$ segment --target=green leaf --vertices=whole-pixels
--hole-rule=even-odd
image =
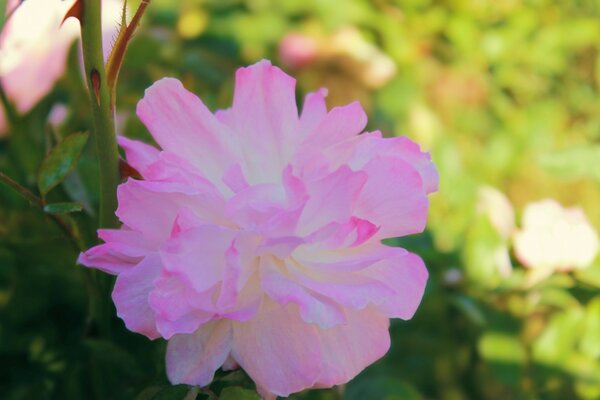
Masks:
[[[73,170],[86,143],[89,135],[86,133],[75,133],[66,138],[51,150],[42,163],[38,175],[38,187],[42,196],[44,196],[52,189],[63,181],[69,173]]]
[[[83,207],[80,203],[66,202],[62,202],[60,203],[54,203],[48,204],[44,206],[44,212],[51,214],[62,214],[82,211]]]
[[[574,274],[577,280],[584,283],[595,287],[600,288],[600,265],[594,265],[587,268],[576,270]]]
[[[260,400],[260,397],[253,391],[239,387],[230,387],[224,389],[221,393],[219,397],[220,400]]]
[[[519,383],[524,370],[524,366],[526,359],[526,351],[522,343],[514,336],[508,333],[491,331],[484,334],[480,339],[478,343],[478,350],[482,357],[487,363],[497,377],[506,384],[516,387]]]
[[[142,371],[137,359],[130,354],[126,349],[114,343],[107,340],[91,339],[87,339],[83,342],[85,346],[95,358],[99,368],[104,368],[120,375],[124,378],[137,378],[141,376]]]
[[[484,314],[479,305],[471,298],[465,295],[460,294],[451,298],[451,303],[455,306],[473,323],[479,326],[484,326],[486,323],[486,319]]]
[[[536,362],[546,365],[553,365],[562,367],[564,362],[570,354],[574,351],[576,343],[580,340],[585,327],[585,315],[582,307],[574,307],[554,316],[547,325],[544,330],[536,339],[533,345],[533,357]]]
[[[589,302],[586,308],[586,317],[584,333],[583,334],[580,345],[580,350],[585,354],[591,357],[591,358],[600,360],[600,296],[597,296]]]
[[[181,400],[185,398],[189,391],[190,387],[186,385],[176,385],[174,386],[169,386],[165,387],[155,386],[149,387],[143,390],[134,400]]]
[[[584,178],[590,178],[600,182],[600,144],[593,146],[579,146],[570,148],[550,154],[546,154],[540,158],[540,164],[548,171],[562,177],[571,179]]]
[[[420,400],[423,398],[419,391],[410,384],[399,379],[386,376],[373,376],[365,378],[359,378],[348,383],[347,389],[344,398],[348,400],[379,399],[392,399],[415,400]]]
[[[2,29],[4,25],[6,14],[5,16],[6,8],[6,1],[8,0],[0,0],[0,29]]]

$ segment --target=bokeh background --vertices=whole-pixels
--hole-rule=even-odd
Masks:
[[[514,240],[526,204],[551,197],[566,207],[580,206],[596,231],[600,226],[600,3],[595,0],[554,1],[550,0],[152,0],[138,35],[131,44],[120,78],[117,101],[118,131],[130,137],[152,141],[133,111],[145,88],[163,76],[177,76],[213,110],[230,105],[235,69],[266,57],[298,79],[298,100],[307,92],[327,86],[330,107],[359,99],[369,113],[369,129],[379,129],[389,136],[407,135],[431,153],[440,173],[440,192],[432,196],[428,230],[421,235],[389,241],[423,255],[431,275],[423,302],[413,321],[392,321],[392,347],[388,355],[343,388],[311,391],[291,396],[295,399],[397,400],[402,399],[600,399],[600,259],[580,268],[545,269],[541,274],[515,257]],[[42,213],[5,187],[0,185],[0,399],[184,399],[187,387],[169,387],[163,370],[164,343],[129,333],[113,314],[110,335],[99,333],[88,317],[90,290],[83,268],[74,264],[78,252]],[[52,92],[24,118],[22,132],[0,138],[0,170],[35,191],[36,174],[44,156],[53,144],[72,132],[89,130],[87,95],[80,75],[78,49],[73,45],[68,70]],[[92,146],[88,144],[74,172],[48,196],[53,201],[80,201],[85,211],[67,216],[88,246],[94,241],[97,170]],[[250,380],[240,371],[228,374],[218,373],[211,390],[218,394],[226,387],[253,388]],[[61,118],[47,119],[56,103],[65,104]],[[98,297],[110,307],[108,295]]]

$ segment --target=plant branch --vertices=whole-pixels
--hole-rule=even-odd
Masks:
[[[0,181],[11,188],[32,204],[39,207],[43,211],[45,204],[44,200],[37,196],[32,192],[5,174],[0,171]],[[57,215],[44,213],[67,235],[77,251],[83,251],[84,247],[75,231],[69,226],[70,225]]]
[[[152,0],[142,0],[132,19],[128,25],[125,16],[127,2],[125,1],[123,9],[123,16],[121,24],[121,28],[107,61],[106,68],[108,86],[109,86],[111,94],[111,108],[114,109],[116,98],[116,84],[118,77],[126,52],[128,46],[139,24],[144,13]]]
[[[118,151],[117,147],[113,112],[111,108],[110,91],[105,71],[102,47],[101,12],[101,0],[78,0],[83,5],[80,17],[84,63],[91,104],[93,128],[93,133],[95,140],[100,172],[100,227],[107,228],[116,227],[118,224],[115,213],[117,207],[116,188],[119,183],[118,160]]]
[[[193,388],[192,386],[186,395],[182,400],[195,400],[200,392],[200,388],[198,386],[194,386]]]

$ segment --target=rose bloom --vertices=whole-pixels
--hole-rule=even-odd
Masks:
[[[153,339],[161,337],[169,340],[166,359],[170,382],[204,386],[210,383],[216,369],[242,367],[256,383],[263,397],[284,396],[310,387],[329,387],[347,382],[386,353],[390,345],[389,318],[411,319],[421,299],[428,275],[422,259],[403,249],[381,245],[381,239],[423,232],[427,220],[428,194],[438,189],[438,174],[428,154],[421,152],[418,145],[403,137],[384,139],[380,132],[362,133],[368,119],[358,102],[327,111],[323,90],[307,95],[299,117],[295,99],[295,81],[266,60],[237,71],[233,107],[212,114],[198,97],[186,90],[178,80],[166,77],[148,88],[136,112],[161,148],[120,137],[128,161],[145,179],[129,179],[118,187],[118,216],[123,225],[119,230],[98,230],[104,243],[80,255],[80,263],[118,276],[112,296],[119,315],[129,329]]]
[[[324,36],[296,33],[290,33],[283,38],[279,44],[279,56],[283,64],[293,69],[304,69],[313,66],[329,65],[333,69],[344,71],[370,89],[376,89],[381,87],[391,80],[396,74],[396,66],[393,60],[371,43],[365,39],[357,28],[350,26],[341,29],[331,35]]]
[[[76,0],[25,0],[19,6],[20,0],[8,0],[6,13],[9,17],[0,34],[0,82],[9,100],[14,103],[17,113],[24,114],[28,112],[54,87],[57,80],[65,73],[69,49],[79,35],[80,30],[78,21],[72,18],[61,24],[67,12]],[[122,0],[104,0],[103,5],[103,36],[105,59],[110,52],[111,40],[116,36],[122,8]],[[3,107],[0,105],[0,135],[6,133],[7,127]]]
[[[528,204],[525,208],[522,220],[522,229],[515,233],[513,240],[516,255],[519,261],[526,267],[544,270],[551,272],[555,270],[567,271],[573,269],[583,268],[589,266],[598,254],[600,244],[598,234],[587,219],[582,209],[578,207],[570,208],[563,208],[557,201],[550,199]]]

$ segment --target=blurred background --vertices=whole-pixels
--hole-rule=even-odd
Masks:
[[[298,97],[322,87],[328,88],[330,107],[359,99],[369,114],[369,130],[379,129],[387,136],[407,135],[431,153],[440,173],[441,190],[432,196],[428,230],[421,235],[388,241],[423,255],[431,275],[423,302],[412,321],[393,320],[391,352],[342,389],[308,391],[291,397],[298,399],[448,399],[600,399],[600,266],[597,233],[600,223],[600,3],[595,0],[369,0],[152,0],[138,35],[131,44],[120,77],[117,99],[118,133],[152,142],[133,111],[145,88],[164,76],[178,77],[213,110],[230,105],[235,69],[266,57],[298,79]],[[164,344],[129,333],[115,316],[110,337],[98,335],[88,323],[88,298],[83,268],[73,265],[78,252],[43,214],[5,187],[0,187],[0,397],[4,399],[183,399],[187,388],[168,388],[163,365]],[[87,97],[79,69],[78,48],[72,45],[66,73],[48,95],[22,118],[25,133],[0,137],[0,170],[34,190],[37,171],[46,151],[66,134],[89,129]],[[54,201],[80,201],[85,211],[65,216],[87,245],[94,243],[94,206],[98,200],[95,156],[89,143],[73,173],[47,196]],[[253,387],[244,373],[218,374],[212,389],[217,393],[229,386]]]

